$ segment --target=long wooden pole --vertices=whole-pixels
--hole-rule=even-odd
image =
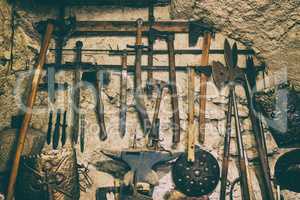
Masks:
[[[40,51],[38,62],[37,64],[32,82],[30,95],[29,96],[27,100],[27,111],[25,114],[19,133],[17,147],[14,159],[10,176],[7,191],[7,195],[6,200],[12,200],[14,195],[14,189],[18,172],[20,161],[21,156],[24,146],[27,132],[32,115],[32,109],[36,98],[38,86],[38,84],[42,75],[43,67],[45,63],[46,55],[49,45],[54,27],[52,23],[48,23],[42,45]]]
[[[188,122],[187,147],[188,161],[190,162],[194,162],[195,158],[195,135],[194,114],[194,94],[195,76],[194,67],[190,66],[188,68]]]
[[[206,99],[207,81],[208,77],[203,73],[201,73],[200,76],[200,87],[199,106],[199,141],[202,145],[204,143],[205,139],[205,119],[206,103]],[[208,65],[209,57],[209,51],[211,43],[211,33],[207,32],[204,35],[202,47],[203,50],[201,58],[201,66],[206,66]]]

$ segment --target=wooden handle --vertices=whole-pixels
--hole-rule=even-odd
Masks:
[[[169,34],[167,37],[168,54],[169,66],[169,81],[171,93],[171,101],[173,114],[172,119],[173,139],[172,139],[174,147],[180,142],[180,119],[179,106],[177,90],[176,77],[176,62],[175,64],[176,59],[175,57],[174,42],[175,38],[173,34]]]
[[[206,99],[207,81],[208,77],[203,73],[201,73],[200,76],[200,83],[199,110],[199,141],[202,145],[204,143],[205,139],[205,119],[206,103]],[[208,65],[209,57],[209,51],[211,43],[211,33],[208,32],[204,34],[204,35],[202,47],[203,51],[202,50],[201,62],[201,66],[206,66]]]
[[[28,96],[27,103],[27,110],[25,114],[19,134],[17,146],[15,155],[9,180],[7,191],[7,200],[12,200],[14,195],[14,189],[18,172],[20,162],[20,158],[23,150],[27,132],[32,115],[32,109],[36,98],[38,86],[42,73],[43,67],[45,63],[46,55],[50,42],[52,33],[54,28],[53,24],[49,23],[48,24],[46,30],[46,31],[39,55],[38,63],[37,63],[34,75],[32,82],[30,95]]]
[[[195,158],[195,137],[194,132],[195,134],[194,115],[195,110],[194,107],[194,94],[195,76],[194,67],[188,67],[188,136],[187,140],[188,142],[187,147],[188,151],[188,161],[193,162],[194,162]]]
[[[143,20],[141,19],[139,19],[135,22],[137,23],[137,30],[136,41],[136,45],[142,45],[142,32]]]

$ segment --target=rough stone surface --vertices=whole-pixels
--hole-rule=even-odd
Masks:
[[[213,1],[174,0],[172,7],[156,8],[155,13],[158,20],[170,19],[169,10],[174,18],[189,18],[207,20],[214,23],[222,31],[216,35],[212,43],[211,49],[222,49],[225,37],[231,37],[243,43],[238,43],[238,47],[242,49],[252,45],[259,54],[259,58],[266,61],[273,73],[281,66],[289,66],[288,73],[296,67],[297,55],[297,30],[299,20],[296,5],[298,5],[296,1],[287,1],[283,3],[264,1]],[[100,151],[106,149],[119,151],[132,146],[135,134],[139,148],[145,145],[145,140],[139,126],[139,122],[134,108],[133,91],[133,75],[128,76],[128,93],[127,132],[123,140],[119,136],[119,118],[120,72],[111,72],[111,83],[102,91],[105,110],[105,119],[109,136],[107,140],[103,142],[99,141],[98,131],[99,129],[94,111],[95,102],[91,88],[82,88],[81,109],[86,115],[86,149],[84,153],[80,153],[79,146],[75,145],[79,162],[88,166],[94,185],[86,191],[81,193],[81,200],[94,200],[97,187],[113,186],[113,176],[121,178],[126,167],[117,165],[104,156]],[[53,17],[56,13],[54,9],[45,8],[37,9],[29,6],[25,8],[18,8],[16,13],[18,25],[15,37],[14,58],[14,69],[23,69],[26,64],[32,69],[39,47],[39,36],[32,27],[33,22]],[[206,118],[206,143],[201,147],[213,153],[221,165],[226,121],[225,116],[227,108],[227,89],[217,90],[211,78],[208,83],[208,94]],[[20,81],[20,73],[5,76],[8,63],[0,62],[0,89],[3,93],[0,97],[0,130],[9,126],[11,116],[17,114],[20,110],[22,95],[26,89],[29,78]],[[75,7],[69,9],[67,13],[76,14],[77,20],[135,20],[139,17],[147,19],[147,11],[143,9],[119,8]],[[66,44],[65,48],[74,48],[76,41],[81,40],[84,44],[84,48],[126,48],[126,44],[134,44],[134,37],[89,37],[87,38],[72,38]],[[181,142],[174,151],[184,151],[186,143],[187,121],[187,73],[177,73],[177,82],[182,134]],[[0,21],[1,25],[0,40],[0,61],[10,58],[10,6],[0,0]],[[166,92],[163,96],[160,115],[161,125],[161,144],[167,149],[171,149],[172,132],[170,119],[172,115],[170,100],[170,93]],[[243,89],[239,87],[236,89],[239,102],[240,114],[243,119],[243,135],[249,158],[254,157],[253,148],[253,139],[248,117],[248,110],[245,106],[245,102]],[[39,92],[34,109],[34,114],[31,121],[31,126],[47,131],[48,116],[47,93]],[[159,170],[160,184],[155,188],[154,195],[155,200],[167,199],[168,194],[174,192],[174,187],[169,170]],[[83,54],[83,61],[87,62],[111,64],[120,64],[120,58],[99,54]],[[238,175],[236,156],[234,125],[232,125],[232,155],[230,165],[229,180],[233,181]],[[57,92],[55,108],[70,109],[70,90],[66,93]],[[201,56],[180,55],[176,56],[176,65],[188,65],[199,64]],[[175,48],[188,48],[188,38],[186,34],[177,34],[175,40]],[[73,72],[59,72],[56,76],[56,81],[62,83],[66,82],[71,83]],[[195,90],[196,126],[198,127],[198,111],[199,79],[197,75]],[[168,65],[167,56],[155,56],[154,65]],[[146,103],[149,114],[152,118],[155,99],[147,100]],[[271,152],[276,146],[271,136],[267,134],[268,148]],[[168,81],[168,73],[155,73],[154,77],[161,80]],[[158,41],[155,45],[155,49],[167,49],[164,41]],[[224,62],[223,55],[210,55],[210,61],[217,60]],[[213,200],[219,198],[219,186],[209,198]],[[295,194],[285,192],[286,199],[298,199]],[[64,61],[74,61],[74,55],[64,55]],[[277,56],[287,52],[296,59],[287,60],[287,55],[280,57]],[[47,56],[47,63],[53,62],[53,53],[49,52]],[[241,199],[238,187],[234,192],[234,199]],[[239,56],[239,66],[244,66],[245,62],[244,57]],[[279,28],[287,32],[282,36],[276,35]],[[274,76],[267,76],[267,84],[271,85]],[[135,57],[128,57],[128,64],[133,64]],[[275,156],[270,158],[272,169],[276,160]],[[276,32],[271,41],[269,35],[272,30]],[[143,57],[143,64],[147,64],[147,58]],[[256,192],[258,186],[253,175]],[[146,73],[143,73],[143,84],[146,79]],[[201,38],[196,46],[201,46]],[[264,14],[259,15],[257,8]],[[252,30],[251,34],[246,29]],[[147,45],[147,40],[142,41]],[[51,47],[55,47],[52,41]],[[268,27],[269,31],[263,28]],[[254,6],[251,10],[249,6]]]
[[[272,80],[278,81],[277,76],[284,78],[287,77],[299,85],[300,82],[299,77],[300,73],[298,65],[299,65],[300,51],[299,52],[300,44],[299,36],[300,28],[300,2],[296,0],[275,1],[259,0],[240,1],[238,0],[226,0],[222,1],[216,0],[174,0],[171,13],[174,18],[180,18],[201,20],[212,24],[223,32],[228,36],[241,42],[247,46],[253,48],[256,52],[261,61],[265,61],[270,68],[273,74]]]

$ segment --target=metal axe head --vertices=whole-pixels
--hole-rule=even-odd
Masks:
[[[190,22],[189,23],[189,47],[192,47],[196,45],[200,36],[203,36],[205,32],[211,32],[213,37],[215,35],[216,29],[212,26],[208,24],[202,22],[196,21],[192,21]]]
[[[161,39],[166,40],[169,38],[167,37],[173,36],[174,38],[174,34],[169,32],[164,32],[157,30],[153,28],[152,27],[149,31],[149,37],[153,42],[157,39]]]
[[[97,80],[97,72],[95,71],[86,71],[88,72],[83,72],[81,80],[84,81],[92,83],[95,83]]]

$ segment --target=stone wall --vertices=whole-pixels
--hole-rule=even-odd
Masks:
[[[257,53],[259,58],[267,63],[273,73],[275,73],[286,69],[289,79],[299,85],[299,59],[300,55],[299,51],[300,45],[299,37],[300,27],[300,2],[296,0],[273,1],[265,0],[251,0],[245,1],[233,0],[235,1],[227,0],[222,1],[216,0],[174,0],[172,7],[172,16],[175,18],[196,19],[205,21],[213,24],[228,36],[241,42],[247,46],[253,48]]]
[[[108,159],[99,152],[103,149],[109,149],[118,151],[128,147],[132,144],[134,135],[136,132],[139,146],[143,146],[144,142],[135,111],[130,106],[127,115],[127,134],[122,140],[119,136],[118,126],[120,72],[112,72],[112,81],[104,90],[103,95],[105,110],[105,117],[109,138],[104,142],[100,142],[97,135],[98,127],[93,110],[95,102],[89,89],[82,89],[81,105],[82,111],[86,113],[87,118],[86,139],[86,151],[82,154],[79,150],[79,146],[75,146],[78,150],[77,155],[80,162],[88,166],[94,183],[92,187],[86,192],[82,192],[81,199],[95,199],[95,191],[97,187],[113,185],[112,175],[99,171],[99,163]],[[39,37],[32,27],[31,23],[56,15],[55,10],[46,8],[40,10],[30,7],[17,9],[17,30],[15,36],[15,56],[14,69],[22,69],[26,63],[31,69],[39,48]],[[218,160],[221,166],[223,146],[223,138],[225,130],[225,115],[227,107],[227,90],[218,91],[211,79],[209,79],[206,118],[206,143],[201,147],[212,153]],[[0,89],[5,93],[0,96],[0,129],[9,126],[11,116],[17,114],[19,109],[17,100],[21,94],[15,94],[16,88],[24,88],[25,84],[17,84],[19,79],[17,75],[5,76],[7,64],[2,63],[0,74],[2,85]],[[78,20],[135,20],[140,17],[146,20],[148,12],[144,9],[119,8],[75,7],[66,12],[75,14]],[[156,8],[155,15],[158,20],[170,19],[170,12],[173,18],[181,17],[202,19],[202,13],[196,3],[196,7],[188,1],[174,1],[173,7]],[[134,44],[134,38],[124,37],[90,37],[88,38],[72,38],[67,43],[66,48],[74,48],[76,40],[81,40],[86,48],[101,49],[110,47],[124,49],[127,44]],[[185,147],[187,126],[187,73],[177,73],[180,113],[182,129],[182,139],[180,145],[172,151],[184,151]],[[243,127],[243,135],[249,158],[256,157],[254,142],[243,89],[238,86],[237,91],[240,111]],[[171,142],[172,132],[170,128],[171,107],[170,102],[170,94],[166,93],[163,97],[160,113],[162,145],[167,149],[171,149]],[[243,42],[238,44],[239,48],[244,49],[250,44],[245,42],[250,39],[241,33],[244,23],[238,23],[232,29],[225,25],[217,35],[212,44],[211,49],[222,49],[225,37],[231,37]],[[1,24],[2,29],[0,33],[1,49],[1,58],[9,59],[10,17],[10,6],[1,0]],[[47,132],[48,113],[47,102],[42,100],[48,95],[40,92],[35,105],[35,109],[31,125],[35,128]],[[160,200],[174,188],[169,170],[162,170],[161,175],[160,185],[155,188],[154,199]],[[120,64],[120,58],[99,54],[94,55],[84,54],[83,61],[101,64]],[[56,97],[56,108],[69,108],[70,102],[69,93],[57,92]],[[201,56],[176,56],[176,65],[191,65],[199,63]],[[232,142],[231,149],[232,158],[230,164],[229,180],[233,181],[238,175],[235,162],[236,154],[236,145]],[[275,60],[269,60],[270,52],[265,54],[263,48],[267,45],[255,46],[263,41],[254,41],[255,50],[260,50],[262,56],[266,55],[266,60],[272,70],[274,65],[274,71],[278,70]],[[177,34],[175,40],[175,48],[180,49],[188,48],[187,35],[183,34]],[[58,72],[56,78],[57,82],[72,82],[72,72]],[[133,77],[129,75],[129,91],[128,106],[134,104],[132,96]],[[168,61],[166,56],[155,56],[155,65],[167,65]],[[154,107],[155,99],[149,100],[145,98],[149,115],[152,116]],[[168,73],[154,73],[155,79],[168,80]],[[273,151],[276,147],[269,134],[267,134],[269,151]],[[224,62],[223,55],[214,55],[210,57],[210,61],[217,60]],[[160,41],[155,44],[155,49],[166,49],[165,43]],[[253,177],[257,198],[260,199],[257,180]],[[199,96],[199,79],[197,75],[195,96]],[[239,66],[243,67],[245,63],[245,57],[239,56]],[[223,16],[211,18],[214,23],[218,25]],[[218,199],[219,186],[216,191],[211,195],[211,199]],[[73,61],[74,55],[65,55],[64,61]],[[286,199],[299,199],[291,193],[287,193]],[[234,199],[240,199],[240,193],[237,189],[234,194]],[[49,52],[47,62],[53,62],[53,54]],[[267,79],[267,86],[273,84],[273,76]],[[272,167],[279,154],[275,154],[271,159]],[[199,107],[197,98],[195,105],[197,117]],[[133,64],[135,57],[129,57],[129,64]],[[199,40],[196,47],[200,47],[203,40]],[[278,48],[281,43],[275,43],[274,49]],[[143,56],[143,64],[146,64],[147,58]],[[143,83],[145,83],[146,73],[143,73]],[[258,36],[262,29],[255,30]],[[213,6],[206,1],[203,5]],[[228,13],[226,19],[232,19]],[[297,51],[292,49],[291,54]],[[233,133],[233,142],[236,137]],[[207,17],[211,15],[207,11]],[[142,40],[146,44],[148,40]],[[257,38],[253,36],[253,40]]]

